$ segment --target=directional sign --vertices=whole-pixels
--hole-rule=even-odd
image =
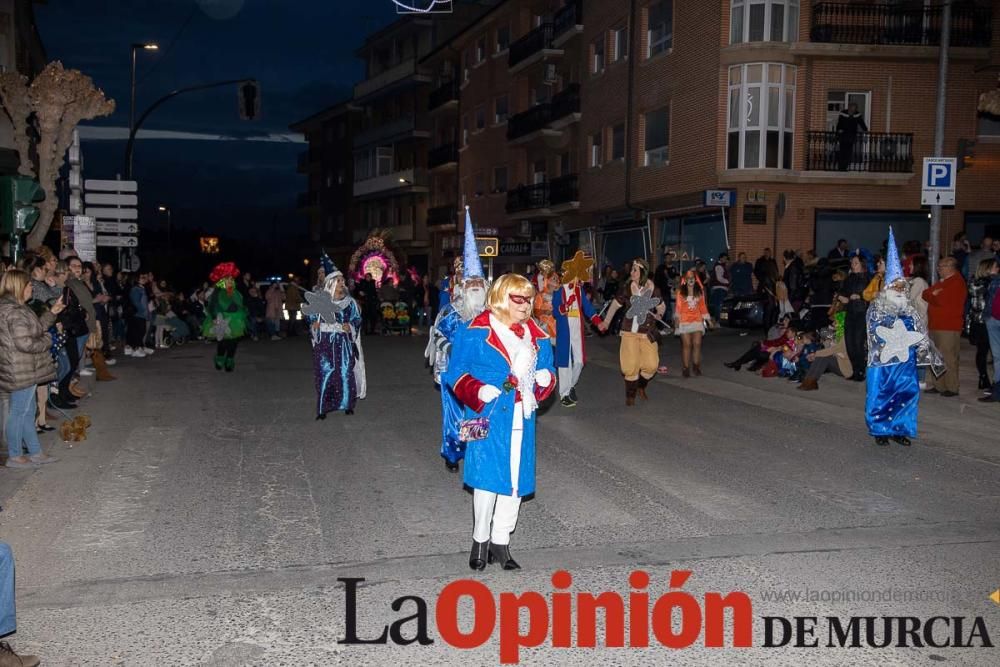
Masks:
[[[91,217],[110,220],[138,220],[138,211],[134,208],[114,208],[92,207],[87,206],[85,210],[85,214]]]
[[[923,159],[921,205],[946,205],[951,206],[955,205],[955,180],[957,172],[957,158],[939,158],[935,157]]]
[[[134,222],[117,222],[97,221],[96,226],[98,233],[109,234],[138,234],[138,224]]]
[[[85,194],[85,202],[89,205],[102,205],[128,207],[134,207],[138,205],[138,200],[137,195],[133,194],[107,193],[88,191]]]
[[[138,238],[134,236],[119,236],[97,235],[97,246],[106,247],[120,247],[133,248],[138,246]]]
[[[137,192],[137,182],[133,180],[129,181],[117,180],[84,179],[84,189],[88,191],[117,192]]]

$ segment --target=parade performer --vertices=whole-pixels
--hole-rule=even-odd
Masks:
[[[628,309],[622,322],[620,336],[620,364],[626,387],[626,406],[633,406],[637,395],[643,399],[648,399],[646,389],[649,382],[657,372],[659,365],[659,354],[658,343],[660,335],[656,320],[661,321],[666,309],[659,290],[649,278],[648,262],[641,258],[636,258],[632,263],[629,280],[622,285],[599,326],[601,331],[605,333],[619,308],[627,305]]]
[[[327,412],[342,410],[348,415],[352,415],[358,400],[366,397],[366,372],[361,340],[362,318],[360,308],[347,289],[344,275],[324,252],[321,259],[326,276],[322,291],[306,292],[302,310],[310,322],[314,376],[317,395],[317,420],[325,419]]]
[[[202,328],[202,334],[207,339],[215,339],[217,343],[217,350],[214,362],[216,369],[231,372],[235,369],[235,356],[239,339],[245,335],[248,315],[241,293],[235,289],[235,279],[241,274],[235,263],[225,262],[217,265],[210,274],[210,281],[215,287],[205,306],[205,317]]]
[[[582,285],[589,280],[594,261],[586,257],[582,251],[577,251],[573,258],[563,262],[562,286],[554,292],[552,303],[552,307],[556,325],[555,360],[558,371],[560,403],[565,407],[575,407],[577,400],[575,388],[586,360],[584,340],[585,336],[584,317],[596,327],[601,321],[596,311],[582,289]]]
[[[696,271],[688,269],[677,291],[674,310],[675,334],[681,338],[682,346],[682,374],[684,378],[689,378],[692,372],[696,376],[701,376],[701,348],[702,338],[711,319],[706,303],[706,295],[703,284]]]
[[[556,338],[556,322],[553,312],[553,298],[560,285],[560,281],[553,262],[547,258],[537,263],[537,273],[535,278],[537,293],[535,297],[533,308],[533,316],[546,331],[553,342]]]
[[[441,381],[441,376],[448,368],[456,337],[460,329],[464,329],[473,318],[483,312],[486,305],[487,284],[476,244],[470,215],[467,206],[464,253],[463,258],[455,259],[456,279],[450,301],[439,313],[430,332],[430,341],[424,353],[432,369],[435,383],[439,385],[442,410],[442,441],[440,453],[449,472],[458,472],[459,462],[465,455],[465,443],[460,440],[459,433],[463,407],[447,385]]]
[[[473,489],[474,531],[469,566],[482,571],[488,562],[496,561],[506,570],[519,569],[509,550],[510,535],[516,526],[521,498],[535,492],[535,426],[537,405],[553,391],[555,384],[552,349],[547,334],[531,318],[534,290],[530,280],[515,274],[505,274],[495,282],[488,293],[486,310],[459,332],[444,380],[464,406],[463,435],[467,443],[463,483]]]
[[[908,298],[909,287],[903,273],[893,232],[890,226],[884,285],[868,308],[866,318],[869,349],[867,371],[865,378],[867,391],[865,410],[868,429],[878,445],[887,446],[890,438],[901,445],[908,446],[917,434],[917,422],[920,393],[917,370],[918,365],[930,365],[937,374],[943,371],[941,357],[928,336],[927,323]]]

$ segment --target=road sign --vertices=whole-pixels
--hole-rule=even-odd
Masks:
[[[138,234],[138,224],[134,222],[117,222],[97,221],[96,225],[98,233],[111,234],[129,234],[133,235]]]
[[[92,207],[89,206],[85,208],[85,214],[90,217],[109,220],[137,220],[138,216],[138,211],[134,208],[114,208]]]
[[[476,237],[476,242],[478,249],[478,254],[482,257],[498,257],[499,243],[498,238],[492,237]]]
[[[736,198],[736,190],[704,190],[704,205],[707,207],[734,207]]]
[[[957,158],[939,158],[935,157],[923,159],[921,205],[955,205],[955,183],[957,171],[956,164]]]
[[[90,179],[85,179],[84,184],[84,190],[89,191],[116,192],[137,192],[137,181]]]
[[[137,195],[133,194],[109,193],[86,191],[84,197],[85,203],[89,205],[101,205],[121,207],[134,207],[138,205],[138,200]]]
[[[95,221],[91,218],[84,216],[74,216],[73,233],[73,241],[74,249],[81,260],[86,261],[96,261],[96,250],[97,246],[96,225]]]
[[[138,246],[138,238],[135,236],[120,236],[98,235],[97,238],[97,246],[104,247],[118,247],[133,248]]]

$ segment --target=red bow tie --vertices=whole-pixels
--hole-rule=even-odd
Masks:
[[[509,327],[511,330],[517,337],[522,338],[524,334],[524,325],[520,323],[515,323]]]

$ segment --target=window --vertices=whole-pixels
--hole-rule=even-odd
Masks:
[[[628,26],[613,28],[611,36],[611,45],[610,62],[618,62],[627,59],[629,47],[628,40]]]
[[[471,50],[467,49],[463,52],[463,83],[467,83],[470,79],[470,75],[472,64],[472,55]]]
[[[476,41],[475,50],[475,63],[478,64],[482,63],[486,57],[486,51],[487,39],[485,35],[483,35]]]
[[[796,66],[769,63],[752,63],[729,67],[729,83],[727,157],[727,168],[771,168],[790,169],[792,164],[792,149],[794,129],[794,103],[796,87]]]
[[[623,160],[625,156],[625,127],[624,123],[616,124],[612,129],[611,160]]]
[[[599,74],[604,71],[605,65],[605,35],[602,33],[601,37],[594,41],[591,48],[591,74]]]
[[[506,166],[496,166],[493,170],[493,188],[492,192],[497,193],[507,192],[508,183],[508,171]]]
[[[668,51],[672,48],[673,26],[672,0],[660,0],[649,6],[648,12],[648,57],[652,57],[660,53]]]
[[[1000,119],[985,113],[979,113],[977,120],[977,137],[995,137],[1000,138]]]
[[[731,0],[730,43],[759,42],[765,41],[782,42],[793,42],[798,40],[799,7],[801,0]]]
[[[338,213],[336,220],[336,232],[344,232],[345,215],[342,213]]]
[[[377,175],[381,176],[389,174],[393,172],[394,151],[392,146],[381,146],[376,149]]]
[[[670,114],[668,108],[648,112],[645,116],[645,165],[650,166],[666,164],[669,160],[669,126]]]
[[[496,98],[494,106],[494,124],[500,124],[506,122],[508,117],[508,97],[506,95]]]
[[[544,159],[538,160],[533,163],[533,184],[539,184],[546,182],[546,163]]]
[[[484,106],[481,106],[475,109],[475,126],[477,131],[485,129],[486,123],[486,111]]]
[[[870,127],[871,123],[870,117],[871,95],[870,91],[829,91],[828,95],[826,121],[827,129],[835,132],[840,112],[848,109],[851,104],[856,104],[859,112],[864,119],[866,126]]]
[[[467,114],[462,116],[462,126],[461,143],[463,147],[467,146],[470,132],[469,125],[469,118]]]
[[[496,53],[502,53],[509,48],[511,31],[510,25],[498,27],[496,34]]]
[[[602,138],[602,132],[598,132],[591,135],[590,142],[590,154],[589,167],[601,167],[603,155],[602,150],[603,143]]]

